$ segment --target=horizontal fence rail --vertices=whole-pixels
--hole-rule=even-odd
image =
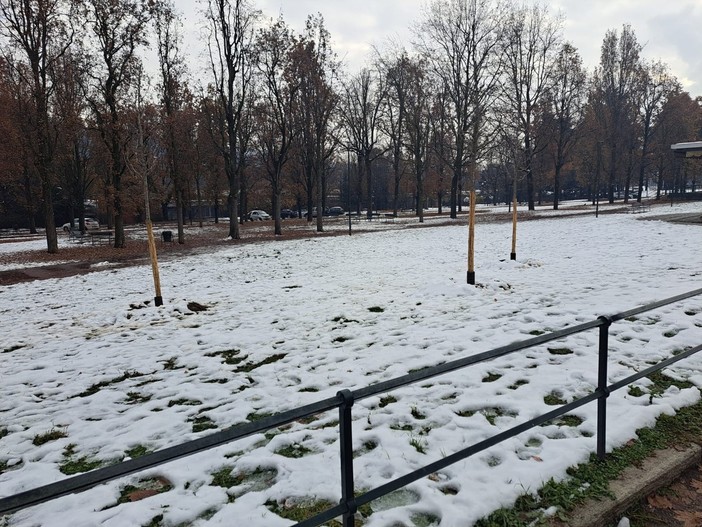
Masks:
[[[608,341],[609,329],[612,323],[697,296],[702,294],[702,288],[612,315],[600,317],[591,321],[428,368],[356,390],[341,390],[333,397],[283,412],[249,423],[237,425],[192,441],[157,451],[134,459],[79,475],[0,499],[0,514],[8,514],[70,494],[84,491],[101,484],[242,439],[253,434],[265,432],[307,417],[335,409],[339,410],[339,424],[341,476],[341,499],[339,504],[299,523],[294,527],[316,527],[341,515],[344,527],[354,527],[353,518],[357,508],[457,462],[474,455],[528,430],[594,401],[598,402],[597,431],[597,456],[603,460],[605,455],[606,421],[606,401],[610,393],[702,351],[702,345],[696,346],[625,378],[611,384],[607,382]],[[592,393],[481,441],[357,496],[354,492],[352,436],[352,408],[355,402],[448,373],[599,327],[598,374],[598,387]]]

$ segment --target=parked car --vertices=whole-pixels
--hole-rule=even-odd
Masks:
[[[247,216],[247,220],[254,221],[259,220],[257,221],[270,220],[271,216],[266,212],[262,210],[251,210]]]
[[[85,229],[90,230],[99,229],[100,227],[99,223],[96,219],[85,217]],[[64,232],[68,232],[72,229],[70,221],[67,223],[63,224],[62,228]],[[78,230],[80,223],[80,218],[74,218],[73,223],[73,228]]]
[[[314,218],[316,218],[318,214],[317,209],[317,207],[313,207],[311,215]],[[325,209],[323,213],[323,217],[324,216],[328,215],[328,209]]]
[[[282,209],[280,213],[281,220],[282,219],[295,218],[298,216],[297,215],[293,210],[289,209]]]
[[[343,208],[339,206],[337,206],[329,208],[328,213],[331,216],[337,216],[345,214]]]

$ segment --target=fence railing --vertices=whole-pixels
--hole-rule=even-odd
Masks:
[[[341,390],[333,397],[270,416],[251,423],[241,424],[207,436],[123,462],[0,499],[0,514],[7,514],[70,494],[80,492],[121,477],[148,469],[256,434],[268,431],[307,417],[335,409],[339,410],[339,424],[341,476],[341,499],[339,504],[299,523],[294,527],[316,527],[341,515],[344,527],[354,527],[353,517],[359,507],[510,438],[594,401],[598,402],[596,447],[598,457],[604,460],[605,452],[607,398],[611,393],[655,372],[702,351],[702,345],[695,346],[645,369],[611,384],[607,383],[608,344],[609,328],[615,322],[702,294],[702,288],[609,316],[603,316],[589,322],[507,345],[488,351],[425,369],[356,390]],[[354,482],[352,436],[352,408],[355,402],[454,371],[599,327],[598,366],[598,385],[594,392],[572,402],[513,427],[359,495],[354,495]]]

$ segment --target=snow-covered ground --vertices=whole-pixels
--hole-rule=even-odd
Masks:
[[[466,225],[394,230],[349,236],[242,245],[161,263],[164,306],[154,308],[150,266],[113,269],[68,278],[21,283],[0,289],[0,498],[67,477],[59,469],[71,461],[98,461],[106,465],[143,451],[159,450],[261,416],[333,396],[338,390],[359,388],[423,368],[702,287],[700,254],[701,226],[639,220],[645,213],[543,219],[520,223],[517,262],[509,261],[511,224],[483,222],[476,231],[476,287],[466,285]],[[5,526],[142,526],[162,514],[161,525],[276,527],[293,524],[270,511],[273,501],[281,508],[319,500],[336,503],[339,498],[337,415],[330,413],[274,434],[259,435],[80,493],[19,512],[0,521]],[[425,382],[357,403],[353,408],[356,487],[367,490],[549,410],[548,394],[568,402],[594,390],[596,383],[597,332],[589,332]],[[555,423],[532,430],[409,486],[407,490],[374,504],[367,526],[416,525],[466,526],[549,480],[566,478],[566,468],[583,461],[595,450],[595,404],[577,410],[578,426]],[[612,382],[702,341],[702,298],[694,298],[612,326],[609,375]],[[607,449],[622,445],[661,414],[698,401],[698,389],[671,390],[655,398],[618,391],[609,396]],[[168,479],[174,488],[139,502],[117,504],[125,486],[159,474]],[[668,373],[702,386],[702,357],[692,357]],[[213,473],[229,473],[238,478],[229,489],[213,483]],[[700,211],[696,204],[666,208],[663,212]],[[195,312],[187,306],[194,301],[208,309]],[[647,380],[637,383],[646,393]]]

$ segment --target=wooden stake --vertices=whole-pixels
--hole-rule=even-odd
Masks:
[[[157,307],[163,305],[162,295],[161,297],[160,279],[155,242],[153,232],[152,223],[149,216],[148,205],[147,206],[147,219],[146,223],[147,229],[148,243],[152,269],[155,291],[155,296],[154,300]],[[148,192],[147,194],[147,202],[148,200]]]
[[[153,232],[152,222],[150,216],[149,194],[148,183],[148,178],[145,169],[143,172],[145,199],[145,210],[147,233],[148,244],[155,290],[154,302],[156,307],[163,305],[163,302],[161,294],[160,279],[155,242]]]
[[[475,285],[474,254],[474,244],[475,222],[475,208],[476,194],[474,189],[471,189],[469,197],[470,201],[469,208],[469,224],[468,247],[468,260],[467,283],[470,285]]]
[[[516,260],[517,233],[517,202],[516,191],[513,196],[512,217],[513,221],[512,236],[512,249],[510,257],[511,260]]]

